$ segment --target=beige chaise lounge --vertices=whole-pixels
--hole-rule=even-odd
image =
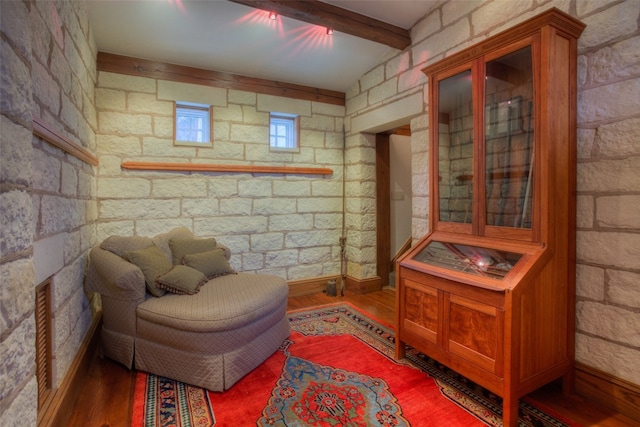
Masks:
[[[223,254],[223,260],[210,256],[216,252],[207,251],[192,253],[176,260],[174,242],[204,244],[206,239],[196,239],[187,228],[178,228],[153,238],[136,236],[130,237],[113,236],[91,250],[85,282],[85,290],[101,294],[103,318],[101,337],[103,355],[127,366],[216,391],[226,390],[271,355],[289,335],[290,329],[286,314],[288,287],[285,280],[276,276],[233,272],[228,270],[229,249],[212,241],[216,250]],[[195,269],[182,266],[187,260],[194,260],[196,269],[213,270],[214,275],[231,273],[207,280],[197,289],[185,289],[196,294],[177,294],[166,291],[172,286],[154,287],[149,278],[153,270],[136,259],[135,254],[158,253],[159,248],[164,258],[160,263],[169,262],[172,273]],[[183,278],[189,276],[180,274],[177,280],[179,288]],[[139,264],[128,262],[132,259]]]

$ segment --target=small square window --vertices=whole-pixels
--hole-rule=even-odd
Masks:
[[[211,106],[204,104],[200,104],[184,102],[176,102],[175,107],[175,145],[210,146],[212,145],[212,117]]]
[[[290,114],[280,113],[270,113],[270,149],[274,151],[299,151],[299,145],[298,141],[299,135],[299,116]]]

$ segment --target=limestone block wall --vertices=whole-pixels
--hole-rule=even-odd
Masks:
[[[232,249],[231,265],[238,271],[271,273],[293,280],[340,274],[340,254],[339,239],[342,233],[343,189],[343,127],[344,107],[213,87],[167,81],[100,71],[96,88],[96,103],[98,114],[97,150],[100,158],[97,189],[99,218],[98,241],[113,234],[152,236],[178,226],[186,226],[199,236],[212,236]],[[136,171],[121,169],[122,161],[173,162],[216,164],[266,165],[332,168],[332,175],[261,174]],[[213,105],[213,147],[174,146],[173,126],[174,100]],[[269,112],[281,112],[301,115],[300,153],[270,152],[269,147]]]
[[[577,360],[591,366],[640,385],[640,130],[640,36],[639,32],[640,2],[629,0],[621,3],[609,2],[604,3],[577,2],[576,15],[588,25],[579,42],[578,147],[577,279],[577,335],[576,340]]]
[[[4,426],[36,425],[38,400],[35,370],[35,330],[34,307],[36,285],[51,277],[53,386],[57,387],[64,377],[91,323],[91,309],[81,286],[87,250],[94,244],[97,213],[95,198],[95,174],[93,168],[32,135],[32,119],[37,116],[66,138],[91,152],[95,146],[95,109],[93,105],[95,77],[95,51],[84,4],[79,2],[59,1],[36,2],[26,1],[0,2],[1,77],[0,92],[0,356],[0,417]]]
[[[640,4],[637,0],[591,2],[575,0],[538,2],[531,0],[523,1],[495,0],[490,2],[472,1],[468,2],[448,1],[438,5],[412,28],[412,46],[402,52],[393,51],[359,81],[347,94],[347,164],[368,166],[370,161],[367,152],[354,149],[363,140],[372,141],[363,135],[391,129],[399,122],[411,122],[413,163],[413,238],[418,239],[428,233],[428,125],[427,121],[428,99],[417,99],[428,91],[426,83],[419,70],[429,64],[538,14],[551,7],[556,7],[583,21],[587,26],[578,43],[578,129],[577,202],[577,314],[576,359],[580,362],[635,384],[640,384],[640,232],[640,147],[639,143],[640,105],[639,27]],[[347,227],[361,230],[366,222],[361,214],[348,211]],[[360,191],[361,197],[367,197],[368,192]]]
[[[425,126],[427,121],[419,119],[424,113],[425,96],[423,92],[423,86],[426,79],[418,66],[414,66],[409,49],[401,52],[391,48],[382,62],[364,75],[346,94],[346,111],[345,124],[346,136],[345,145],[347,172],[345,178],[345,193],[347,197],[345,212],[345,227],[347,231],[347,245],[348,275],[360,279],[377,277],[376,252],[376,166],[375,133],[389,131],[412,121],[412,140],[426,142],[425,138],[428,132]],[[427,194],[413,186],[413,198],[414,210],[424,202]],[[412,160],[412,173],[428,173],[423,165],[418,165]],[[412,152],[426,152],[429,143],[412,147]],[[423,226],[429,221],[421,221]]]

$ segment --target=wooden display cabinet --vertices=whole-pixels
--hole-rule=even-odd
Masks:
[[[557,9],[552,9],[424,69],[429,89],[430,163],[430,232],[397,262],[397,358],[404,357],[407,344],[442,363],[503,398],[503,423],[510,426],[518,424],[518,398],[560,377],[566,392],[573,388],[575,309],[576,76],[577,41],[585,25]]]

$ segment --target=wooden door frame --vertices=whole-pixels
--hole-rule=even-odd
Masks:
[[[376,156],[376,247],[376,259],[377,269],[376,274],[380,279],[381,287],[389,286],[390,264],[391,255],[390,250],[390,240],[391,236],[390,229],[391,221],[390,198],[390,132],[376,134],[375,144]]]
[[[391,272],[391,249],[390,245],[391,239],[391,201],[390,166],[390,136],[394,134],[411,137],[411,132],[410,125],[405,125],[389,131],[378,133],[375,136],[376,162],[376,259],[377,269],[376,274],[380,279],[381,287],[389,286],[389,276]]]

